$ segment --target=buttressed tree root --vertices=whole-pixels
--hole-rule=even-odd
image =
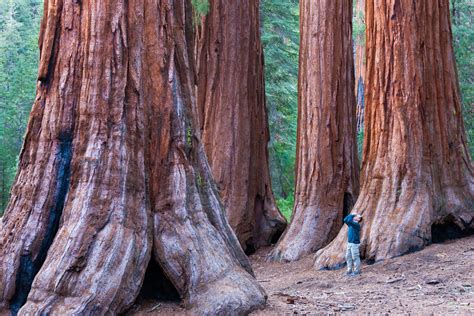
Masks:
[[[249,262],[230,227],[212,180],[196,123],[197,112],[194,94],[193,44],[190,0],[144,0],[76,1],[46,0],[41,28],[39,77],[37,95],[30,118],[17,176],[5,215],[0,222],[0,313],[43,314],[116,314],[126,311],[134,302],[141,288],[148,265],[156,260],[187,306],[196,314],[241,314],[263,306],[266,300],[265,292],[255,279]]]
[[[474,233],[474,179],[471,159],[468,152],[462,118],[459,91],[453,53],[448,1],[443,0],[423,1],[366,1],[367,40],[366,105],[363,160],[361,180],[361,193],[354,207],[355,212],[363,214],[365,219],[362,223],[361,256],[372,262],[401,255],[421,249],[432,242]],[[316,254],[315,268],[335,268],[343,265],[347,231],[344,227],[333,242]]]
[[[270,255],[270,260],[287,261],[294,261],[323,247],[336,236],[341,226],[344,213],[349,212],[357,197],[359,189],[359,175],[356,145],[355,99],[353,87],[353,57],[351,23],[352,15],[352,1],[338,0],[323,0],[317,1],[305,0],[300,2],[301,20],[300,24],[301,40],[298,90],[299,94],[295,205],[290,225]]]

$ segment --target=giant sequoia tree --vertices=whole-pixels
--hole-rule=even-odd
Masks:
[[[213,175],[225,206],[230,224],[238,237],[243,248],[249,251],[269,243],[278,238],[286,227],[286,221],[276,206],[272,191],[268,163],[268,155],[267,144],[269,140],[263,73],[263,49],[260,41],[259,12],[259,1],[251,0],[236,1],[210,0],[210,10],[199,28],[197,43],[198,84],[197,91],[203,145],[207,154]]]
[[[189,0],[149,0],[73,1],[47,0],[39,39],[41,54],[36,99],[31,113],[19,168],[9,204],[0,225],[0,313],[10,310],[27,314],[115,314],[125,311],[134,301],[139,292],[149,262],[157,261],[165,275],[151,282],[171,281],[187,306],[197,313],[245,313],[265,303],[265,293],[251,275],[251,267],[228,223],[211,179],[210,172],[201,144],[196,121],[197,111],[194,94],[192,27]]]
[[[468,153],[461,112],[460,99],[453,53],[448,0],[435,0],[413,1],[387,0],[387,1],[366,1],[367,40],[366,103],[361,195],[353,208],[366,217],[362,225],[362,256],[371,261],[397,256],[420,249],[432,242],[473,232],[474,224],[474,182],[472,164]],[[317,253],[315,266],[319,268],[336,267],[342,264],[347,232],[345,227],[329,246]]]
[[[355,136],[356,132],[352,39],[351,21],[352,17],[352,1],[342,0],[323,0],[319,1],[303,0],[300,3],[300,29],[301,35],[299,70],[299,105],[297,147],[295,203],[291,224],[271,254],[271,258],[275,260],[292,261],[317,250],[335,237],[342,224],[342,218],[351,208],[358,195],[358,166]]]

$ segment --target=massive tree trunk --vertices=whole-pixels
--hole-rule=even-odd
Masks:
[[[366,119],[363,157],[361,194],[354,207],[355,211],[363,214],[361,255],[372,262],[418,250],[435,241],[471,233],[474,227],[474,183],[472,166],[466,144],[466,140],[461,113],[460,99],[454,60],[449,14],[448,0],[404,1],[392,0],[388,1],[367,1],[366,6],[367,36]],[[348,231],[344,228],[333,242],[317,254],[315,264],[316,268],[330,268],[340,266],[344,261],[343,255]]]
[[[357,133],[363,129],[364,121],[364,94],[365,72],[366,63],[365,60],[365,32],[364,28],[365,22],[364,18],[365,10],[365,0],[356,0],[355,13],[354,17],[355,17],[354,25],[357,25],[357,31],[355,35],[355,83],[356,105],[356,111]]]
[[[251,275],[251,267],[228,223],[212,181],[195,120],[197,113],[194,95],[193,43],[189,0],[129,0],[65,2],[50,0],[45,2],[40,42],[41,54],[37,95],[30,118],[17,176],[6,212],[0,223],[0,312],[10,311],[28,314],[117,314],[125,311],[138,296],[148,263],[156,260],[187,306],[198,314],[221,313],[244,313],[265,304],[265,293]]]
[[[226,209],[229,221],[243,248],[249,251],[268,244],[279,237],[286,226],[286,221],[276,206],[272,191],[269,171],[267,144],[269,140],[269,133],[265,100],[263,69],[263,51],[260,39],[259,12],[259,1],[250,0],[238,1],[210,0],[210,10],[207,16],[203,19],[198,31],[197,48],[198,84],[197,91],[203,144],[208,157],[212,172]]]
[[[323,0],[319,1],[304,0],[300,1],[300,27],[301,35],[299,71],[299,104],[297,150],[295,204],[293,215],[289,227],[270,256],[275,260],[292,261],[317,250],[335,237],[341,226],[343,217],[351,208],[358,195],[358,165],[355,136],[356,132],[352,38],[352,1],[340,0]]]

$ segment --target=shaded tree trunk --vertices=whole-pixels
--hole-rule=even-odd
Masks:
[[[467,147],[461,112],[460,99],[452,45],[448,0],[422,1],[392,1],[367,1],[366,6],[367,36],[366,119],[363,156],[361,193],[354,207],[355,211],[364,215],[365,219],[362,224],[361,255],[372,262],[401,255],[421,249],[432,242],[472,233],[474,226],[474,183],[472,166]],[[317,268],[337,267],[343,264],[347,230],[345,227],[333,242],[317,254],[315,264]]]
[[[0,200],[0,215],[2,214],[6,206],[7,200],[7,195],[6,180],[7,174],[6,176],[5,163],[2,161],[0,161],[1,179],[1,188],[0,195],[1,193]]]
[[[198,29],[197,50],[198,82],[197,93],[203,144],[210,163],[212,172],[227,211],[227,215],[230,223],[245,250],[251,251],[261,246],[268,245],[280,236],[286,226],[286,221],[277,208],[272,191],[268,162],[267,144],[269,140],[269,133],[265,100],[263,69],[263,51],[260,39],[259,12],[259,1],[236,1],[210,0],[210,10]]]
[[[196,123],[197,111],[194,94],[193,46],[190,3],[183,0],[130,0],[65,2],[50,0],[45,2],[44,18],[41,25],[39,80],[36,100],[33,107],[20,160],[20,166],[7,210],[0,224],[0,310],[30,314],[115,314],[123,312],[133,304],[140,290],[148,263],[156,260],[187,306],[197,314],[222,313],[245,313],[265,304],[265,293],[253,277],[250,265],[227,221],[212,180]],[[165,282],[163,278],[152,282]]]
[[[269,257],[274,260],[293,261],[324,246],[335,237],[341,226],[343,215],[349,212],[358,194],[358,164],[356,148],[356,134],[352,36],[352,1],[323,0],[319,1],[304,0],[300,2],[300,21],[301,38],[299,72],[299,105],[297,147],[295,206],[289,227]]]
[[[355,83],[356,107],[356,112],[357,132],[362,131],[364,122],[364,86],[366,61],[365,60],[365,32],[363,27],[365,24],[364,16],[365,12],[365,0],[356,0],[355,15],[355,20],[354,24],[357,24],[358,28],[358,31],[355,38]]]

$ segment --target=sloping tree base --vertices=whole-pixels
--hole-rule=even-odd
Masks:
[[[459,93],[452,48],[448,1],[439,0],[420,2],[390,0],[377,5],[370,1],[366,3],[367,39],[367,72],[364,147],[362,171],[362,189],[353,211],[362,214],[365,219],[362,223],[361,256],[372,262],[401,255],[418,250],[435,241],[445,239],[445,229],[458,236],[472,234],[474,226],[474,177],[471,159],[468,152],[462,119]],[[344,251],[347,238],[347,230],[345,226],[334,241],[316,255],[315,268],[333,268],[344,264]]]
[[[51,0],[45,2],[45,13],[42,25],[41,52],[38,90],[20,160],[20,167],[7,210],[0,223],[0,313],[43,314],[117,314],[127,310],[139,295],[149,260],[156,260],[186,305],[196,314],[242,314],[263,306],[266,299],[264,291],[254,278],[250,264],[225,218],[224,210],[214,187],[195,121],[196,109],[193,91],[191,8],[189,1],[133,0],[66,2]]]
[[[361,228],[361,256],[369,262],[376,262],[384,259],[391,258],[419,250],[435,241],[466,236],[474,233],[474,223],[473,214],[474,204],[468,200],[466,196],[455,196],[451,195],[452,201],[444,205],[444,210],[436,214],[434,211],[436,203],[433,199],[430,188],[426,185],[420,188],[411,186],[406,182],[399,188],[401,196],[397,196],[396,191],[389,187],[388,181],[384,183],[380,180],[374,180],[371,184],[364,186],[359,199],[354,208],[355,212],[363,214],[365,219]],[[316,253],[315,268],[320,269],[328,269],[341,268],[345,263],[345,250],[347,243],[347,227],[345,226],[334,240],[325,248]],[[443,233],[442,227],[448,230],[448,233]],[[380,192],[393,192],[393,194],[384,194]]]

